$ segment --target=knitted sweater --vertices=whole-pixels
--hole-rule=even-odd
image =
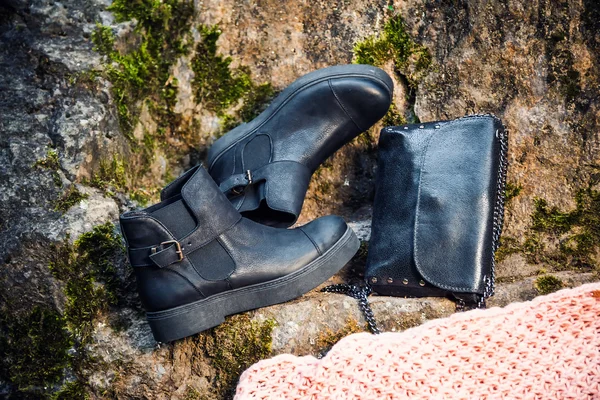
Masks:
[[[256,363],[243,373],[238,385],[235,399],[535,399],[600,399],[600,282],[539,297],[529,302],[511,304],[504,308],[494,308],[455,314],[448,318],[436,320],[400,333],[385,333],[378,335],[363,333],[353,334],[339,341],[322,360],[310,356],[300,357],[284,354]]]

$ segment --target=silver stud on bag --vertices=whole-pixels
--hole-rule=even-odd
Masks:
[[[424,282],[426,281],[421,280],[419,281],[419,285],[423,287],[423,285],[424,287],[426,283]]]
[[[424,129],[424,125],[420,125],[419,127],[420,129]]]
[[[407,278],[404,278],[402,282],[403,284],[407,285],[409,282]]]
[[[409,129],[408,126],[404,126],[404,130],[408,130]]]
[[[391,284],[392,282],[393,284],[393,279],[394,278],[390,277],[387,279],[387,283]]]
[[[372,277],[371,280],[371,281],[373,284],[377,283],[378,279],[376,277]]]

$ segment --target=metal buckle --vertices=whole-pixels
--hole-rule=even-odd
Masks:
[[[180,259],[177,261],[182,261],[184,257],[183,256],[182,250],[181,246],[179,242],[175,240],[169,240],[171,241],[166,241],[161,243],[160,245],[163,246],[169,244],[174,244],[176,247],[176,254],[178,254],[179,258]],[[153,248],[152,250],[154,254],[156,248]]]
[[[245,176],[247,180],[248,181],[246,185],[242,187],[242,186],[235,187],[230,190],[232,194],[236,195],[241,195],[249,185],[253,184],[253,178],[251,170],[246,170],[245,175]]]
[[[244,192],[245,188],[246,187],[235,187],[230,190],[232,194],[236,196],[240,195]]]

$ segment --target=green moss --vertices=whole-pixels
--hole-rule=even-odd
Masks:
[[[67,282],[65,290],[65,294],[67,297],[67,302],[65,306],[65,316],[68,322],[69,329],[75,333],[76,337],[80,338],[83,343],[89,342],[93,329],[93,321],[98,317],[100,313],[107,311],[108,307],[111,303],[111,298],[104,287],[92,277],[83,275],[84,276],[74,276],[75,280]]]
[[[271,354],[272,332],[276,322],[270,319],[263,322],[254,321],[246,314],[231,316],[221,325],[199,335],[199,339],[216,372],[215,389],[220,397],[230,397],[233,393],[240,374],[251,365],[258,361],[267,357]]]
[[[71,185],[69,189],[65,192],[63,196],[55,202],[54,206],[54,210],[64,213],[68,211],[72,207],[77,204],[78,204],[83,200],[87,199],[90,195],[79,192],[75,185]]]
[[[522,247],[522,251],[524,254],[526,259],[529,263],[536,264],[543,262],[548,262],[549,260],[546,254],[544,245],[540,233],[530,230],[525,236],[525,240]]]
[[[220,134],[217,136],[219,137],[228,132],[240,124],[241,122],[238,115],[225,114],[221,116],[220,121]]]
[[[266,108],[266,104],[274,97],[274,90],[271,83],[264,83],[259,85],[254,85],[244,100],[244,104],[240,110],[239,115],[243,122],[249,122],[258,116]]]
[[[60,169],[60,165],[57,150],[50,148],[52,149],[48,149],[45,159],[39,160],[34,164],[36,167],[40,167],[45,169],[56,170]]]
[[[54,277],[63,284],[66,301],[63,314],[47,306],[39,305],[32,307],[31,312],[15,312],[7,292],[0,292],[0,379],[17,389],[17,398],[64,399],[89,399],[86,387],[90,371],[97,369],[96,362],[87,352],[95,320],[100,313],[116,302],[118,280],[114,265],[123,258],[123,248],[120,237],[114,232],[114,226],[109,223],[95,227],[92,231],[81,236],[72,244],[67,240],[50,248],[49,268]],[[60,388],[60,383],[64,381],[66,370],[70,379]]]
[[[60,164],[57,151],[51,148],[48,150],[45,158],[37,161],[33,166],[36,167],[49,170],[52,172],[52,176],[54,184],[59,187],[63,185],[59,174],[57,173],[60,169]]]
[[[517,239],[505,235],[500,238],[500,244],[495,254],[496,261],[500,262],[504,260],[509,256],[513,254],[518,253],[522,251],[522,247]]]
[[[392,58],[391,51],[391,44],[387,41],[385,36],[379,37],[372,36],[364,39],[364,41],[357,43],[354,48],[354,52],[355,62],[359,64],[365,64],[379,66],[383,65],[384,63]]]
[[[140,189],[136,189],[129,195],[130,199],[137,202],[140,206],[145,207],[147,206],[150,201],[152,197],[151,194],[148,193]]]
[[[549,207],[544,200],[536,200],[536,210],[532,216],[532,230],[551,235],[562,234],[567,234],[560,239],[559,253],[556,257],[561,261],[576,267],[590,267],[597,266],[598,260],[593,259],[600,242],[600,192],[590,187],[578,191],[575,200],[577,208],[568,212],[563,212],[554,207]]]
[[[173,110],[177,86],[170,75],[170,69],[177,59],[189,51],[187,41],[193,8],[193,3],[189,1],[169,0],[160,1],[152,0],[115,0],[107,10],[114,12],[117,22],[133,20],[137,22],[135,32],[139,39],[139,46],[123,55],[115,49],[115,38],[110,28],[98,25],[92,37],[96,50],[107,56],[109,62],[106,66],[107,77],[113,84],[113,96],[116,103],[122,130],[130,139],[139,115],[139,105],[143,99],[151,98],[162,112],[161,118],[156,118],[162,128],[172,128],[177,119]]]
[[[184,395],[184,400],[207,400],[207,397],[200,394],[197,390],[192,387],[188,386],[186,391]]]
[[[118,282],[114,265],[117,258],[121,257],[124,250],[120,237],[114,232],[114,226],[110,223],[106,223],[81,236],[71,245],[67,238],[63,244],[53,247],[52,259],[49,265],[50,270],[57,279],[65,283],[65,293],[67,300],[65,305],[64,316],[68,327],[75,335],[80,343],[84,344],[88,342],[93,331],[93,321],[111,305],[116,303],[116,289]]]
[[[242,67],[230,70],[230,65],[233,60],[229,57],[223,57],[217,54],[217,47],[216,43],[221,33],[217,26],[207,27],[203,26],[200,30],[201,40],[196,49],[196,53],[191,65],[195,75],[193,82],[196,99],[204,105],[207,109],[220,115],[227,108],[239,100],[252,88],[252,84],[248,69]]]
[[[112,30],[110,27],[101,25],[102,24],[96,23],[96,29],[92,33],[91,38],[94,45],[93,50],[98,52],[104,55],[111,55],[115,52],[114,47],[115,38]]]
[[[242,122],[248,122],[257,117],[260,113],[266,109],[267,105],[274,96],[274,89],[270,83],[265,83],[260,85],[256,85],[252,84],[252,88],[248,92],[243,100],[243,104],[239,111],[234,115],[226,114],[221,118],[221,131],[225,133],[234,128]]]
[[[507,182],[505,188],[505,201],[508,202],[519,195],[523,189],[521,185],[512,183],[511,182]]]
[[[316,346],[319,350],[318,351],[319,356],[323,356],[338,342],[343,338],[351,334],[355,333],[364,332],[366,329],[359,324],[355,319],[349,318],[344,326],[340,329],[335,332],[328,328],[321,332],[319,334],[316,341]]]
[[[408,79],[407,80],[410,87],[415,88],[421,79],[425,76],[432,64],[432,59],[431,55],[426,47],[415,42],[406,31],[405,25],[401,16],[398,15],[393,17],[384,25],[383,32],[378,36],[367,37],[364,41],[357,43],[354,48],[355,62],[362,64],[368,64],[377,66],[381,66],[390,60],[394,62],[395,69]]]
[[[120,259],[125,250],[121,237],[115,231],[115,227],[111,222],[96,226],[93,230],[82,235],[75,241],[74,245],[80,259],[84,261],[90,266],[96,278],[102,281],[109,290],[111,296],[114,296],[117,284],[116,280],[115,259]]]
[[[85,183],[93,187],[106,191],[112,188],[117,189],[124,189],[127,183],[127,171],[124,159],[117,156],[113,156],[112,160],[109,161],[101,160],[98,170],[93,175],[89,181],[85,181]]]
[[[265,109],[268,102],[273,98],[274,92],[271,83],[255,84],[251,78],[249,68],[243,66],[231,69],[232,58],[218,55],[217,48],[217,42],[221,34],[218,26],[204,26],[200,28],[201,40],[197,46],[195,56],[192,61],[192,66],[195,76],[192,83],[195,91],[196,100],[209,110],[216,113],[221,119],[221,132],[226,132],[243,122],[251,121]],[[240,109],[230,114],[225,111],[230,107],[235,105],[242,100]]]
[[[546,200],[538,198],[534,200],[535,209],[531,217],[531,223],[525,235],[525,239],[522,244],[512,238],[502,239],[500,248],[497,254],[499,261],[509,254],[521,252],[528,262],[533,264],[546,263],[557,269],[598,269],[597,251],[600,244],[600,192],[593,188],[593,183],[586,188],[579,191],[575,197],[576,207],[570,211],[563,211],[555,206],[550,206]]]
[[[81,382],[77,381],[68,382],[57,392],[50,398],[53,400],[88,400],[90,397],[85,387]]]
[[[405,116],[400,113],[398,109],[394,103],[392,103],[389,110],[383,118],[382,122],[384,126],[399,126],[407,124],[407,120]]]
[[[155,135],[150,134],[146,131],[145,130],[143,138],[144,152],[146,152],[149,157],[153,156],[154,152],[158,147],[157,139]]]
[[[0,379],[16,386],[17,390],[26,398],[46,398],[47,393],[62,379],[65,368],[69,365],[70,359],[68,352],[72,345],[72,341],[65,327],[65,322],[62,316],[54,310],[43,306],[34,306],[29,314],[16,314],[7,309],[2,309],[0,315]]]
[[[191,121],[175,112],[179,81],[171,75],[174,64],[191,50],[194,39],[191,34],[191,25],[194,8],[192,0],[115,0],[107,10],[114,12],[117,22],[135,21],[134,31],[115,38],[112,28],[98,25],[92,37],[95,49],[106,56],[104,75],[112,84],[112,96],[117,108],[121,130],[130,140],[132,155],[131,169],[126,176],[129,193],[142,185],[152,194],[167,178],[163,176],[150,176],[152,162],[159,147],[167,160],[178,162],[192,148],[196,148],[198,139],[194,131],[195,118]],[[196,101],[223,119],[223,131],[256,115],[273,93],[270,84],[256,85],[251,81],[248,67],[230,68],[231,59],[217,55],[218,28],[198,26],[201,37],[190,64],[195,74],[193,85]],[[143,106],[147,109],[157,129],[145,132],[142,138],[133,136]],[[110,180],[95,176],[95,185],[106,190],[122,190],[125,186],[105,184]],[[226,112],[231,106],[242,106],[238,111]],[[150,181],[156,182],[156,188]]]
[[[564,213],[559,211],[557,207],[549,207],[547,201],[543,199],[536,198],[534,201],[535,210],[532,216],[532,223],[531,228],[536,231],[555,233],[563,233],[569,231],[575,222],[576,215],[573,213]]]
[[[261,112],[265,110],[268,104],[274,96],[274,91],[272,86],[269,82],[259,85],[252,84],[252,88],[248,92],[244,98],[242,107],[232,115],[230,114],[224,114],[221,118],[221,132],[226,133],[241,123],[250,121],[257,117]]]
[[[552,275],[544,275],[538,277],[535,282],[535,288],[540,294],[545,295],[554,292],[563,288],[563,282],[558,278]]]
[[[375,152],[376,148],[377,141],[374,136],[375,132],[375,129],[371,128],[362,133],[356,137],[351,141],[351,145],[360,145],[360,152],[366,155],[371,155]]]

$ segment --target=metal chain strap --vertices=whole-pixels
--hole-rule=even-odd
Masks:
[[[500,245],[500,239],[503,227],[504,219],[506,178],[508,167],[508,131],[501,122],[499,118],[492,114],[477,114],[462,118],[483,117],[492,117],[502,125],[502,128],[496,132],[496,137],[499,142],[500,147],[499,162],[499,167],[496,185],[497,185],[497,192],[493,216],[492,250],[494,254]],[[320,291],[325,292],[345,294],[358,300],[360,308],[365,318],[372,333],[376,334],[380,333],[375,320],[374,315],[367,298],[372,293],[372,289],[367,283],[363,286],[346,284],[339,284],[326,287]],[[486,299],[494,295],[495,291],[496,266],[495,255],[493,255],[491,265],[490,276],[486,276],[483,296],[478,297],[476,308],[486,308]],[[460,312],[468,310],[467,305],[463,299],[456,299],[456,311]]]
[[[508,132],[503,125],[503,129],[497,131],[496,135],[500,145],[499,166],[497,181],[497,194],[493,216],[492,250],[494,254],[492,258],[490,277],[486,277],[486,279],[483,296],[480,297],[476,308],[486,308],[486,299],[495,294],[495,281],[496,269],[495,254],[500,244],[500,239],[503,227],[504,219],[506,178],[508,167]]]
[[[379,334],[380,331],[375,320],[374,315],[367,298],[372,292],[371,287],[367,285],[363,286],[347,284],[336,284],[325,287],[320,291],[324,292],[345,294],[358,300],[360,310],[361,310],[370,329],[373,334]]]

